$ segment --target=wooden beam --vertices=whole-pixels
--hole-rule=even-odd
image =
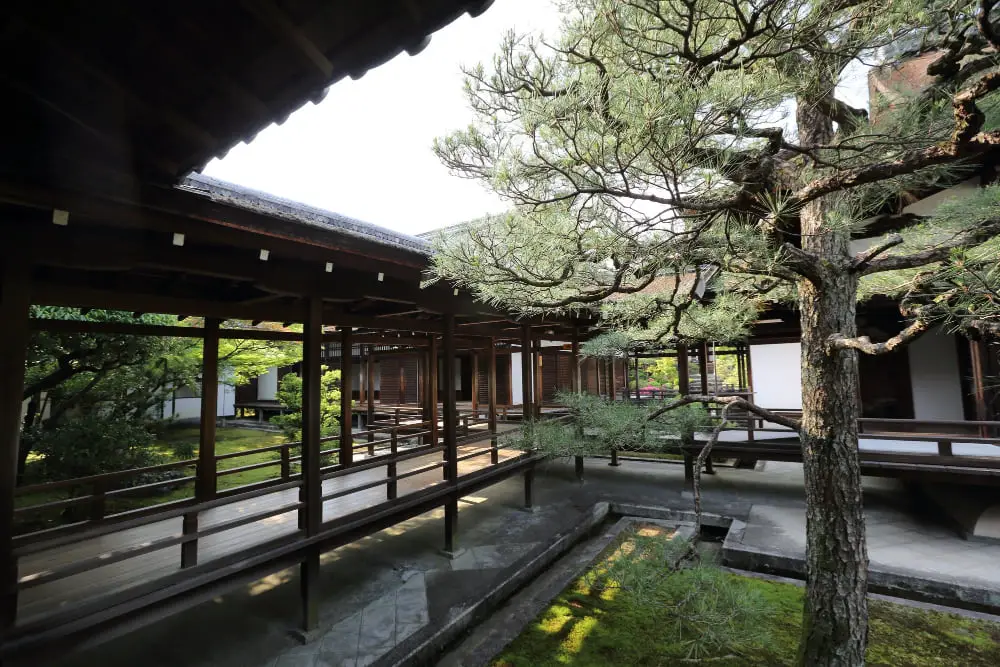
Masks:
[[[0,341],[0,456],[0,641],[16,623],[18,570],[17,559],[13,552],[14,493],[17,483],[17,469],[20,440],[22,400],[26,357],[29,335],[28,323],[30,307],[30,280],[27,266],[15,257],[5,257],[0,268]]]
[[[352,408],[353,376],[352,333],[350,328],[343,328],[341,332],[341,414],[339,452],[339,464],[348,465],[353,462],[353,449]]]
[[[206,330],[202,327],[136,324],[125,322],[104,322],[84,320],[71,320],[32,318],[30,322],[30,330],[36,331],[75,333],[114,334],[192,338],[203,338]],[[217,335],[221,339],[295,341],[303,341],[303,334],[291,331],[279,331],[263,329],[246,329],[220,328]]]
[[[329,300],[334,298],[369,299],[407,305],[400,312],[369,316],[374,320],[395,318],[409,314],[438,313],[446,306],[454,312],[478,315],[489,308],[466,294],[455,296],[448,286],[438,285],[420,288],[418,275],[405,279],[383,275],[383,280],[378,280],[378,272],[385,273],[386,266],[370,259],[362,268],[339,267],[332,273],[325,272],[323,263],[306,261],[294,255],[284,257],[273,251],[267,263],[259,261],[259,247],[268,247],[270,240],[258,240],[252,248],[218,244],[206,245],[195,242],[195,234],[191,234],[182,247],[173,246],[169,233],[126,234],[120,230],[84,225],[69,229],[34,228],[28,233],[18,233],[19,242],[38,249],[37,262],[45,265],[84,269],[145,268],[163,271],[176,271],[223,279],[246,281],[262,290],[285,296],[318,295]]]
[[[320,453],[321,449],[321,373],[322,303],[317,297],[308,301],[304,334],[302,369],[302,449],[300,501],[305,504],[299,515],[299,527],[309,538],[319,534],[322,526],[322,486]],[[307,553],[300,566],[300,583],[303,628],[307,633],[319,626],[319,549]]]

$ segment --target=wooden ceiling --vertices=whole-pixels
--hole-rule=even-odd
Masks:
[[[22,183],[56,185],[91,192],[127,192],[141,183],[171,184],[272,123],[280,123],[304,103],[321,99],[329,85],[346,76],[356,78],[401,52],[416,53],[426,45],[430,34],[464,14],[483,13],[493,0],[172,0],[168,2],[115,2],[6,0],[0,7],[0,97],[4,116],[0,128],[0,179]]]

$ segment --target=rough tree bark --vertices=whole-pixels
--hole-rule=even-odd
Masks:
[[[818,258],[818,278],[799,280],[802,358],[802,409],[801,436],[807,508],[807,583],[799,664],[811,666],[863,666],[867,637],[867,556],[858,445],[857,420],[859,413],[857,350],[832,348],[827,341],[833,334],[856,336],[856,302],[858,276],[852,267],[848,232],[831,230],[826,223],[827,204],[822,197],[804,206],[801,212],[802,249]],[[809,144],[829,142],[833,134],[832,121],[807,100],[799,100],[797,114],[800,141]]]

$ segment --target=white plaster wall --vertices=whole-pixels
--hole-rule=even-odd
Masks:
[[[165,419],[196,420],[200,419],[201,411],[201,397],[195,396],[173,398],[163,402],[163,415]],[[235,416],[235,387],[231,385],[220,382],[218,387],[217,406],[216,414],[220,417],[230,417]]]
[[[264,401],[271,401],[276,400],[278,385],[278,367],[272,367],[264,374],[257,378],[257,400]]]
[[[800,343],[781,343],[751,345],[750,350],[755,402],[762,407],[774,409],[802,409]]]
[[[164,417],[185,420],[196,420],[200,418],[201,404],[201,397],[189,397],[187,398],[178,398],[175,400],[167,400],[164,405]]]
[[[512,352],[511,357],[511,403],[516,405],[523,403],[522,380],[521,352]]]
[[[222,417],[231,417],[235,416],[235,386],[230,383],[220,383],[218,387],[217,406],[217,416]]]
[[[909,345],[908,350],[915,419],[920,420],[964,420],[961,383],[958,356],[954,336],[937,330],[924,335]]]

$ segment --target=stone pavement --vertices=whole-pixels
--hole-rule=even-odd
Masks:
[[[606,460],[588,460],[584,485],[574,481],[572,461],[553,461],[541,466],[536,476],[535,513],[519,510],[523,488],[521,478],[511,479],[461,500],[459,516],[459,556],[453,560],[443,556],[443,511],[431,512],[329,553],[321,561],[321,636],[303,646],[288,635],[299,621],[298,578],[296,569],[285,570],[167,619],[51,662],[59,667],[135,667],[322,667],[371,665],[406,638],[433,631],[467,609],[510,572],[514,563],[557,533],[577,524],[596,501],[612,501],[690,509],[692,495],[684,490],[682,465],[626,461],[618,468],[609,467]],[[924,512],[895,480],[865,478],[865,498],[873,562],[887,562],[930,577],[968,575],[985,586],[1000,588],[1000,568],[990,568],[988,562],[1000,562],[1000,546],[964,541]],[[800,464],[768,464],[763,471],[717,468],[719,474],[703,477],[704,510],[749,521],[745,540],[797,549],[804,531],[804,505]]]
[[[919,508],[880,503],[870,504],[865,511],[869,559],[872,569],[951,582],[960,582],[967,586],[1000,591],[1000,543],[959,539],[952,528],[934,516],[919,512]],[[747,546],[804,558],[806,542],[806,523],[803,508],[795,505],[781,506],[759,503],[752,506],[746,520],[747,526],[741,543]],[[801,479],[801,464],[767,463],[763,474],[774,475],[778,474]]]

